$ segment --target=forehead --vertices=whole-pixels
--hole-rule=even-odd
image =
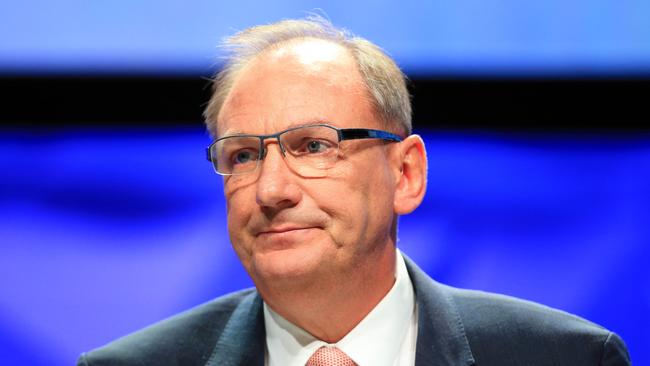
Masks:
[[[292,126],[313,122],[325,122],[341,127],[364,127],[359,124],[373,123],[372,104],[355,60],[347,49],[337,44],[327,41],[312,39],[304,39],[287,43],[263,52],[248,63],[237,76],[218,116],[218,128],[220,136],[235,133],[273,133]]]

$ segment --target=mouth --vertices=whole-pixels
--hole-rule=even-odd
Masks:
[[[287,234],[296,234],[308,231],[308,230],[317,229],[317,227],[313,226],[308,226],[306,227],[285,227],[271,228],[258,232],[256,236],[267,236]]]

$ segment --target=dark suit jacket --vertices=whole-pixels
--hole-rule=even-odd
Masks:
[[[628,365],[630,361],[623,341],[615,334],[599,326],[572,315],[537,304],[504,296],[452,288],[435,282],[407,258],[407,267],[415,289],[418,308],[418,328],[416,352],[416,365],[536,366]],[[82,355],[77,365],[186,365],[264,365],[265,341],[262,301],[256,290],[249,289],[222,297],[115,341],[101,348]]]

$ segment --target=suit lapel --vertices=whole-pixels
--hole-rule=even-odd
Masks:
[[[473,365],[474,361],[460,316],[452,299],[445,286],[439,284],[434,281],[408,258],[404,255],[406,264],[416,295],[418,310],[418,329],[416,351],[416,366]]]
[[[409,275],[413,284],[418,308],[418,329],[416,351],[416,366],[464,366],[473,365],[474,361],[464,329],[462,321],[451,296],[445,286],[435,282],[406,256],[404,256]],[[236,366],[240,365],[263,366],[265,354],[265,333],[261,298],[257,292],[251,292],[234,310],[215,346],[206,366]]]
[[[206,365],[207,366],[236,366],[240,365],[263,366],[265,354],[265,333],[261,298],[255,290],[249,295],[236,307],[226,325]]]

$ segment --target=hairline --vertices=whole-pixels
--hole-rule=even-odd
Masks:
[[[406,87],[407,78],[392,59],[380,48],[371,42],[359,37],[353,37],[347,31],[336,28],[328,21],[319,17],[312,17],[305,20],[294,21],[284,21],[263,27],[279,26],[288,22],[294,22],[303,27],[298,33],[271,40],[256,49],[254,42],[264,43],[265,39],[261,36],[247,44],[244,38],[258,27],[250,28],[226,39],[222,46],[230,51],[223,68],[213,79],[213,93],[204,112],[206,126],[213,137],[217,137],[217,127],[219,115],[237,80],[252,62],[270,51],[280,49],[292,43],[313,39],[332,43],[341,47],[352,57],[373,113],[388,130],[404,137],[411,133],[411,115],[410,96]],[[376,75],[370,75],[372,67],[387,75],[386,79],[397,76],[400,80],[376,80]],[[393,99],[386,102],[391,97],[387,91],[391,85],[398,89]],[[380,67],[371,63],[383,63]],[[386,104],[393,102],[392,107]],[[307,28],[314,25],[315,29]]]

